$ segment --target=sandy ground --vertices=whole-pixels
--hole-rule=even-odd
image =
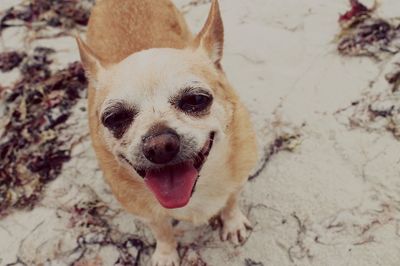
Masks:
[[[390,88],[384,76],[395,68],[395,62],[400,62],[400,54],[378,62],[368,58],[343,58],[337,53],[334,38],[339,31],[338,16],[348,9],[348,1],[296,0],[220,0],[226,31],[225,55],[223,64],[229,78],[250,110],[258,132],[261,154],[279,136],[294,136],[287,149],[270,157],[265,169],[248,183],[242,197],[242,205],[255,227],[249,239],[243,246],[236,247],[219,241],[218,230],[208,225],[196,228],[180,223],[175,227],[181,244],[179,249],[184,265],[327,265],[331,266],[352,265],[376,265],[395,266],[400,264],[400,143],[386,127],[386,117],[371,121],[366,118],[365,109],[371,106],[399,105],[399,94],[388,96]],[[31,211],[16,211],[0,221],[0,265],[106,265],[124,265],[122,261],[131,261],[131,265],[146,265],[154,247],[154,241],[149,231],[131,215],[123,211],[113,198],[99,171],[87,134],[86,113],[79,108],[87,104],[82,99],[69,121],[75,137],[83,137],[82,143],[74,148],[72,160],[64,165],[62,174],[47,187],[44,199]],[[71,36],[33,41],[29,46],[43,45],[56,48],[56,64],[61,67],[78,59],[77,49]],[[202,26],[209,8],[208,1],[199,1],[175,0],[176,5],[183,10],[191,28],[196,32]],[[4,31],[0,44],[1,50],[26,49],[26,30],[22,28],[11,28]],[[400,16],[400,2],[396,0],[383,0],[377,12],[384,18]],[[8,86],[17,79],[15,72],[0,75],[1,86]],[[1,0],[0,11],[16,4],[16,0]]]

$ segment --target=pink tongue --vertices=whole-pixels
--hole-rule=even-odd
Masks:
[[[198,172],[192,164],[193,163],[185,163],[180,165],[170,166],[157,171],[147,171],[145,178],[145,182],[147,186],[155,195],[157,199],[164,208],[177,208],[184,207],[189,202],[198,174]]]

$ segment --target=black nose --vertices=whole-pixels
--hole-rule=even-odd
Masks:
[[[166,129],[161,132],[157,132],[156,134],[147,136],[143,142],[142,149],[143,153],[147,159],[154,163],[159,164],[164,164],[169,162],[173,160],[178,153],[180,149],[180,141],[179,137],[176,132],[170,129]]]

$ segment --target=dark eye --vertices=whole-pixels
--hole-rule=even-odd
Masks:
[[[116,110],[118,111],[104,113],[102,117],[102,121],[103,125],[109,129],[114,135],[116,138],[120,138],[132,122],[134,117],[134,112],[130,110]]]
[[[179,108],[184,111],[190,113],[200,113],[206,111],[211,104],[212,100],[212,96],[211,95],[201,94],[190,94],[192,95],[187,95],[183,96],[179,102]]]
[[[106,115],[103,121],[104,125],[111,130],[119,129],[128,123],[130,123],[132,119],[132,115],[130,112],[126,111],[123,111],[119,112]]]

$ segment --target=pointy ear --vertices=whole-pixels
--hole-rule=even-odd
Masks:
[[[81,59],[83,66],[88,76],[89,80],[93,82],[97,82],[97,79],[99,72],[105,69],[105,65],[100,59],[93,51],[80,37],[76,37],[77,44],[78,46]]]
[[[194,43],[195,47],[199,48],[204,50],[217,67],[217,68],[221,68],[220,63],[223,54],[224,34],[224,29],[219,7],[218,0],[212,0],[211,8],[206,22],[199,34],[195,37]]]

